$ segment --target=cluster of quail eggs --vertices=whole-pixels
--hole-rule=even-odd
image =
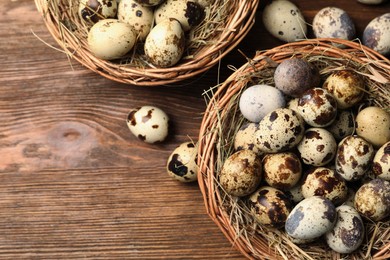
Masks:
[[[125,55],[130,54],[136,49],[144,53],[147,61],[154,66],[159,67],[171,67],[181,60],[185,50],[187,38],[186,34],[203,20],[205,11],[214,1],[212,0],[80,0],[78,13],[81,19],[91,24],[87,38],[90,51],[98,58],[106,60],[122,59]]]
[[[366,89],[366,80],[354,70],[347,68],[335,71],[321,78],[317,67],[303,58],[291,58],[281,62],[274,71],[272,85],[263,84],[248,86],[242,90],[238,99],[238,108],[245,120],[234,136],[234,152],[225,159],[218,173],[218,179],[222,189],[230,195],[243,200],[248,205],[255,220],[262,225],[283,229],[295,244],[308,243],[322,237],[333,250],[340,253],[350,253],[359,248],[364,238],[365,221],[381,221],[390,218],[390,113],[383,108],[370,104],[365,97]]]
[[[308,38],[308,26],[302,13],[298,7],[292,2],[285,0],[276,0],[267,5],[263,12],[262,20],[265,27],[271,35],[285,42],[291,42]],[[346,11],[340,8],[333,6],[329,6],[318,11],[314,17],[312,23],[312,30],[316,38],[336,38],[346,40],[352,40],[357,38],[354,22]],[[390,55],[390,13],[386,13],[371,20],[365,28],[361,38],[362,43],[368,47],[384,55]],[[364,4],[381,4],[387,0],[357,0]]]

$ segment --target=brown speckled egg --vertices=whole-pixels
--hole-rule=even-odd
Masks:
[[[160,4],[166,0],[133,0],[136,2],[142,5],[143,6],[156,6]],[[124,0],[119,0],[122,1]]]
[[[312,27],[316,38],[334,38],[347,40],[351,40],[355,38],[355,26],[352,20],[346,11],[336,7],[325,7],[318,12],[313,19]],[[343,47],[343,45],[335,44],[338,47]]]
[[[259,155],[261,155],[261,153],[256,145],[255,146],[256,140],[255,133],[258,129],[258,125],[257,123],[249,122],[245,122],[239,129],[236,134],[234,138],[234,148],[236,151],[246,149],[252,150]]]
[[[362,138],[358,136],[348,136],[339,143],[335,161],[336,170],[345,180],[349,181],[353,181],[361,179],[365,174],[371,165],[372,159],[374,155],[374,150],[372,145]]]
[[[272,187],[265,186],[260,188],[251,195],[248,202],[252,213],[256,220],[261,224],[274,227],[279,228],[283,227],[288,215],[289,215],[292,208],[291,202],[289,200],[283,192],[279,190]]]
[[[347,197],[348,189],[345,181],[340,175],[329,169],[324,167],[320,167],[309,170],[302,185],[302,193],[305,198],[313,196],[320,196],[328,199],[332,201],[336,205],[340,205],[345,201]]]
[[[363,221],[359,214],[352,206],[343,205],[336,208],[337,212],[337,220],[335,225],[333,229],[325,234],[325,240],[329,247],[336,252],[343,254],[348,254],[354,251],[359,248],[363,241],[364,237],[365,230]]]
[[[378,148],[390,140],[390,114],[383,109],[375,106],[371,106],[363,109],[357,114],[356,119],[356,134],[362,137],[373,145]]]
[[[259,124],[259,128],[256,132],[256,144],[260,150],[266,153],[275,153],[285,151],[292,148],[298,144],[301,140],[303,136],[304,130],[304,122],[302,118],[293,110],[285,108],[280,108],[273,111],[268,114],[261,120]]]
[[[374,179],[369,182],[362,185],[357,191],[355,195],[355,199],[354,204],[356,210],[363,216],[374,221],[379,221],[385,218],[390,215],[390,182],[380,179]]]
[[[94,23],[98,22],[100,20],[110,18],[115,18],[117,14],[117,4],[116,0],[80,0],[78,12],[80,18],[86,21],[90,21]]]
[[[333,123],[336,117],[337,113],[337,103],[335,99],[327,90],[320,88],[313,88],[304,92],[299,99],[298,104],[299,113],[303,118],[307,124],[316,127],[324,127],[328,126]]]
[[[126,121],[129,128],[132,133],[141,140],[147,143],[158,143],[164,141],[168,135],[169,121],[169,117],[164,111],[159,108],[152,106],[144,106],[134,109],[132,109],[129,113]]]
[[[301,96],[303,92],[304,92],[310,88],[313,88],[318,86],[320,82],[320,78],[318,69],[314,65],[310,63],[305,60],[297,58],[293,58],[282,61],[277,67],[274,73],[275,88],[276,87],[288,96],[297,97]]]
[[[169,157],[167,161],[166,169],[168,173],[172,178],[181,182],[193,182],[197,180],[197,152],[196,145],[191,142],[185,142],[176,147]]]
[[[285,224],[285,230],[288,235],[294,238],[307,240],[308,239],[314,239],[320,237],[333,228],[336,222],[337,218],[337,214],[336,209],[333,203],[329,200],[325,198],[318,196],[312,196],[303,200],[296,205],[291,212],[288,217]]]
[[[353,112],[349,110],[339,110],[337,114],[336,118],[332,124],[326,128],[330,133],[332,133],[337,142],[348,136],[353,134],[353,133],[355,129],[355,118]]]
[[[155,23],[158,24],[167,19],[171,19],[172,18],[178,20],[182,26],[183,30],[186,32],[190,30],[195,26],[199,24],[204,18],[204,9],[201,5],[194,1],[184,0],[166,0],[164,3],[157,7],[154,13]]]
[[[337,144],[335,139],[332,134],[328,131],[322,128],[310,128],[305,131],[303,138],[297,147],[300,154],[301,160],[306,164],[316,166],[323,166],[327,164],[332,161],[335,156],[337,149]]]
[[[241,150],[234,153],[228,157],[225,161],[219,174],[219,180],[222,188],[230,195],[239,197],[248,195],[255,191],[260,182],[262,178],[262,169],[261,160],[256,153],[250,150]]]
[[[386,13],[379,16],[370,21],[364,30],[362,40],[363,44],[368,47],[378,52],[383,55],[390,55],[390,13]]]
[[[289,199],[290,199],[292,203],[296,204],[303,200],[304,198],[304,197],[302,193],[302,186],[299,182],[298,184],[291,188],[291,189],[284,191],[284,192]]]
[[[268,154],[263,158],[263,172],[265,181],[271,186],[278,189],[285,190],[290,189],[298,183],[302,174],[302,168],[300,160],[296,154],[289,152],[284,153]]]
[[[322,87],[327,90],[337,101],[337,107],[340,109],[345,109],[350,108],[360,102],[364,96],[365,84],[363,77],[351,70],[341,70],[331,74],[331,75],[327,77]]]
[[[373,167],[372,165],[373,172],[377,177],[385,180],[390,181],[390,142],[386,142],[383,146],[379,148],[374,157],[373,162]]]

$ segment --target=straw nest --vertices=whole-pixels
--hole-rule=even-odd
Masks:
[[[131,54],[118,61],[107,61],[99,59],[93,56],[88,48],[87,39],[88,31],[91,25],[86,24],[78,15],[79,1],[67,0],[35,0],[38,11],[42,14],[45,23],[49,31],[66,55],[76,60],[91,70],[109,79],[120,82],[135,85],[152,86],[168,84],[191,78],[209,69],[216,64],[240,42],[250,30],[254,23],[256,10],[259,2],[258,0],[247,1],[235,0],[215,0],[214,4],[206,10],[205,20],[187,35],[187,42],[186,51],[181,61],[173,67],[167,68],[158,68],[148,63],[144,57],[142,43],[137,44]]]
[[[296,57],[305,59],[318,67],[323,78],[335,71],[345,68],[353,69],[365,78],[367,89],[365,102],[382,107],[389,111],[390,103],[390,61],[384,57],[356,42],[332,39],[315,39],[286,44],[270,50],[259,52],[243,66],[238,69],[223,83],[205,93],[208,103],[200,129],[198,159],[199,169],[198,180],[208,214],[234,246],[246,257],[256,259],[390,259],[390,222],[389,218],[377,223],[365,222],[366,234],[362,246],[355,252],[349,255],[341,255],[333,251],[322,241],[298,246],[291,242],[283,230],[278,230],[257,224],[243,200],[227,195],[219,185],[217,174],[221,168],[226,158],[234,152],[233,142],[235,134],[244,121],[238,107],[239,96],[243,89],[255,84],[273,84],[273,74],[277,65],[284,60]],[[337,49],[331,42],[347,45],[345,49]]]

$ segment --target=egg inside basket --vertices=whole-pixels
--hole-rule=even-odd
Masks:
[[[285,60],[295,58],[304,59],[318,68],[322,82],[334,72],[347,69],[355,72],[364,78],[365,86],[365,91],[361,107],[370,106],[376,106],[388,112],[390,107],[390,61],[381,55],[358,43],[348,41],[332,39],[315,39],[290,43],[268,50],[259,52],[246,64],[232,73],[226,81],[205,93],[208,99],[207,106],[200,129],[198,157],[199,170],[198,179],[208,214],[232,244],[245,256],[251,259],[342,259],[388,259],[390,255],[390,216],[378,221],[374,221],[363,218],[365,235],[362,243],[356,250],[349,254],[338,253],[331,249],[321,238],[311,242],[301,243],[295,241],[286,233],[284,228],[276,227],[259,223],[250,207],[249,195],[244,197],[233,196],[228,194],[221,183],[220,173],[227,158],[236,152],[234,145],[234,139],[241,126],[247,122],[240,112],[239,99],[244,90],[251,86],[258,84],[274,85],[274,73],[278,65]],[[342,44],[347,47],[343,49],[337,48],[334,44]],[[368,171],[367,181],[374,177]],[[262,179],[260,186],[266,185]]]

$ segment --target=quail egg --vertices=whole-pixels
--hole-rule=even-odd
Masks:
[[[314,17],[312,27],[316,38],[336,38],[346,40],[350,40],[354,39],[356,31],[354,23],[348,14],[344,10],[337,7],[325,7],[318,12]],[[335,46],[342,47],[339,43]]]
[[[179,62],[184,52],[185,46],[185,36],[181,26],[179,22],[175,19],[167,19],[154,26],[148,35],[145,41],[144,50],[146,55],[149,59],[152,64],[159,67],[170,67],[174,65]]]
[[[326,128],[334,137],[338,142],[348,136],[353,134],[355,130],[355,118],[353,112],[350,110],[339,110],[337,113],[336,118],[332,124]]]
[[[152,8],[145,6],[140,5],[137,1],[133,0],[121,0],[118,6],[118,20],[132,25],[137,33],[138,38],[141,40],[145,40],[150,31],[152,27],[154,16],[153,18],[154,13]]]
[[[199,4],[195,1],[183,0],[168,0],[161,4],[155,11],[155,23],[158,24],[167,19],[177,19],[180,23],[184,31],[186,32],[190,30],[197,25],[203,20],[204,16],[204,8]]]
[[[117,59],[122,57],[132,49],[136,41],[136,35],[133,29],[133,27],[125,23],[123,23],[115,19],[105,19],[99,21],[92,26],[88,34],[88,45],[92,53],[98,58],[106,60],[110,60]]]
[[[339,143],[335,161],[336,170],[345,180],[349,181],[353,181],[361,179],[370,168],[372,159],[374,155],[374,150],[372,145],[362,138],[357,136],[348,136]]]
[[[361,101],[364,95],[365,89],[365,83],[363,79],[360,75],[355,72],[351,70],[341,70],[331,74],[331,75],[327,77],[322,87],[327,90],[337,101],[337,107],[340,109],[345,109],[350,108],[355,105]]]
[[[327,164],[332,161],[335,156],[337,149],[337,144],[335,139],[332,134],[328,131],[322,128],[310,128],[305,131],[303,138],[297,147],[300,154],[301,160],[306,164],[316,166],[323,166]]]
[[[383,109],[375,106],[371,106],[363,109],[357,114],[356,119],[356,134],[362,137],[376,147],[380,147],[381,146],[390,140],[390,114]]]
[[[278,65],[274,73],[274,77],[275,87],[282,91],[285,94],[292,97],[297,97],[301,96],[304,92],[310,88],[318,87],[320,82],[320,77],[318,69],[312,64],[303,59],[295,58],[291,58],[283,61]]]
[[[81,18],[81,19],[95,23],[99,21],[100,20],[110,18],[115,18],[117,14],[117,2],[114,0],[80,0],[79,6],[78,13]]]
[[[197,150],[196,145],[192,142],[184,142],[174,149],[174,150],[168,158],[166,167],[168,173],[172,178],[181,182],[193,182],[197,180]]]
[[[369,23],[364,30],[362,40],[363,44],[368,47],[378,52],[383,55],[390,55],[390,13],[386,13],[382,15],[375,18],[371,21]]]
[[[267,154],[263,159],[263,172],[265,181],[271,186],[278,189],[285,190],[290,189],[296,185],[300,179],[302,174],[302,168],[300,160],[296,154],[289,152],[283,152],[285,153]]]
[[[347,205],[343,205],[336,208],[337,214],[337,220],[335,225],[333,229],[325,234],[325,239],[328,246],[336,252],[343,254],[348,254],[354,251],[359,248],[363,241],[364,237],[365,230],[363,221],[359,214],[353,207]]]
[[[354,205],[355,209],[363,216],[374,221],[379,221],[385,218],[390,215],[390,182],[377,178],[379,179],[374,179],[364,184],[356,191]]]
[[[243,91],[240,97],[239,101],[239,105],[240,111],[245,118],[252,122],[258,123],[265,115],[274,110],[285,106],[285,99],[283,93],[278,89],[274,87],[267,85],[255,85],[247,88]]]
[[[373,172],[377,177],[385,180],[390,181],[390,141],[389,141],[379,148],[374,157],[373,162]]]
[[[304,198],[303,194],[302,193],[302,186],[300,182],[297,182],[299,183],[290,189],[285,191],[284,192],[289,199],[290,199],[292,203],[296,204],[303,200]]]
[[[287,218],[291,211],[292,207],[291,203],[285,194],[281,191],[272,187],[264,186],[255,191],[250,197],[248,201],[251,212],[257,221],[261,224],[274,227],[279,228],[283,227]]]
[[[259,129],[255,132],[256,138],[256,144],[260,150],[266,153],[273,153],[285,151],[294,147],[300,142],[303,136],[304,132],[304,122],[300,116],[293,110],[285,108],[279,108],[269,113],[260,121],[259,125]]]
[[[258,148],[255,144],[256,142],[255,133],[258,129],[258,124],[251,122],[245,122],[239,129],[236,134],[234,138],[234,148],[236,151],[244,149],[247,149],[252,150],[259,155],[261,155],[261,153]]]
[[[313,197],[306,198],[300,202],[293,208],[291,212],[287,218],[285,225],[285,230],[288,235],[294,238],[307,240],[308,239],[314,239],[320,237],[333,228],[336,222],[337,218],[337,214],[336,209],[332,202],[325,198],[318,196],[311,196]]]
[[[317,167],[309,170],[302,185],[302,193],[305,198],[313,196],[321,196],[330,200],[334,205],[340,205],[346,200],[348,192],[348,188],[344,179],[340,175],[336,173],[332,170],[324,167]]]
[[[166,0],[136,0],[134,1],[142,5],[143,6],[156,6],[164,2]],[[122,1],[124,0],[119,0]]]
[[[303,118],[308,125],[315,127],[324,127],[328,126],[333,123],[336,117],[337,113],[337,103],[335,99],[327,90],[320,88],[312,88],[305,91],[299,99],[298,104],[299,113]]]
[[[289,1],[285,0],[280,0],[276,1],[273,1],[268,5],[263,10],[262,20],[265,27],[270,34],[282,41],[288,42],[292,42],[298,40],[306,38],[307,28],[305,20],[301,12],[297,6],[293,3]]]
[[[240,197],[248,195],[255,191],[260,182],[262,178],[262,169],[261,160],[259,156],[254,152],[250,150],[241,150],[236,152],[231,155],[225,160],[221,169],[219,173],[219,179],[221,187],[230,195]]]
[[[165,140],[168,134],[168,130],[169,118],[165,112],[159,108],[152,106],[143,106],[131,110],[128,115],[127,120],[127,125],[132,133],[141,140],[147,143],[156,143],[161,142]]]

